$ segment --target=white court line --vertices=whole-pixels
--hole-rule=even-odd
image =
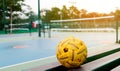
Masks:
[[[38,63],[37,65],[41,66],[41,65],[44,65],[48,63],[54,62],[57,61],[56,56],[50,56],[50,57],[40,58],[41,59],[31,60],[31,61],[27,61],[28,62],[18,63],[19,64],[9,65],[9,66],[2,67],[0,68],[0,71],[2,70],[3,71],[11,70],[12,69],[13,70],[13,69],[18,69],[19,70],[19,68],[22,68],[22,69],[28,69],[28,68],[32,68],[34,66],[34,64],[31,63]],[[24,67],[25,66],[28,65],[28,67]],[[29,66],[30,65],[32,64],[32,66]],[[24,68],[22,68],[23,66]],[[19,67],[22,66],[22,67]],[[35,66],[37,66],[35,65]],[[43,62],[44,61],[44,62]]]

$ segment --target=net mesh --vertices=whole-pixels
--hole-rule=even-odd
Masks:
[[[115,23],[114,16],[105,16],[103,17],[86,18],[76,19],[60,20],[51,20],[51,27],[55,29],[53,30],[57,29],[62,30],[62,29],[71,31],[70,30],[70,29],[75,30],[77,29],[78,31],[78,29],[82,31],[84,30],[82,29],[87,29],[91,30],[89,29],[94,30],[92,29],[96,30],[94,29],[100,30],[104,30],[102,29],[109,30],[116,30],[114,29],[116,25]]]

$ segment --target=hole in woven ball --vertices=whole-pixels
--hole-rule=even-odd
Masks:
[[[84,43],[81,43],[81,47],[83,44]]]
[[[68,48],[64,48],[64,52],[68,52]]]

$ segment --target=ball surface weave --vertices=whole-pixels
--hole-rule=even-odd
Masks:
[[[78,38],[71,36],[73,37],[68,37],[64,39],[59,43],[57,47],[56,54],[58,61],[64,66],[68,68],[74,68],[78,67],[86,60],[87,56],[87,49],[83,41]]]

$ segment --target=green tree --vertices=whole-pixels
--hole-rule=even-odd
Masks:
[[[120,10],[118,8],[115,12],[115,17],[118,22],[120,19]]]
[[[68,15],[69,11],[65,5],[64,5],[61,11],[62,19],[69,19],[69,13]]]
[[[87,10],[83,9],[81,9],[80,12],[80,18],[87,18]]]
[[[80,16],[80,11],[76,8],[78,7],[72,6],[69,8],[69,17],[72,19],[81,17]]]
[[[21,12],[22,10],[22,6],[26,4],[22,3],[25,1],[23,0],[4,0],[5,9],[6,11],[5,10],[6,16],[7,18],[8,16],[8,21],[9,19],[12,24],[12,21],[13,17],[18,16],[18,13],[15,12]],[[2,0],[0,0],[0,20],[4,19],[3,18],[3,13]],[[0,22],[0,24],[1,24],[1,23]]]
[[[56,7],[54,7],[50,10],[52,11],[48,11],[49,15],[48,13],[48,18],[50,18],[50,20],[59,20],[60,18],[60,14],[59,16],[60,9]]]

